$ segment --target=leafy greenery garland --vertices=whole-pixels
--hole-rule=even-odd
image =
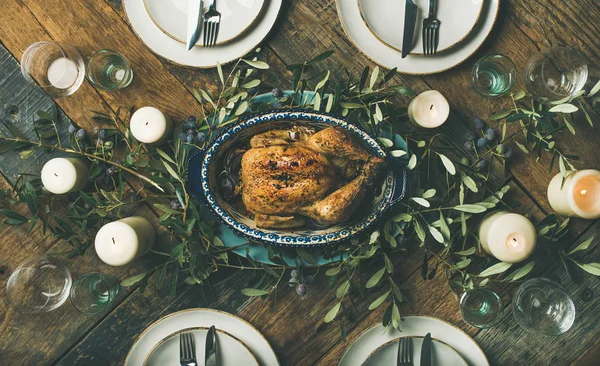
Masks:
[[[589,93],[582,92],[572,98],[554,103],[545,103],[529,100],[523,91],[512,95],[514,108],[492,116],[491,120],[503,121],[501,135],[481,130],[487,138],[479,148],[471,141],[462,152],[442,142],[444,134],[415,129],[408,122],[405,108],[397,107],[399,98],[414,97],[414,92],[406,87],[388,85],[396,70],[381,73],[379,68],[365,68],[357,80],[349,74],[344,82],[333,83],[330,72],[318,72],[315,66],[333,53],[326,52],[309,61],[288,66],[292,76],[291,85],[296,94],[285,95],[274,89],[277,100],[271,103],[253,103],[262,85],[259,75],[270,67],[256,58],[239,60],[226,76],[221,66],[217,68],[221,86],[216,95],[202,89],[194,92],[204,111],[198,123],[191,119],[168,148],[157,148],[139,143],[131,134],[126,123],[130,111],[119,107],[114,116],[96,112],[92,118],[112,127],[90,133],[70,127],[69,148],[60,139],[57,111],[39,112],[33,126],[38,139],[29,139],[9,122],[2,122],[11,134],[0,134],[0,153],[16,149],[25,160],[41,148],[87,159],[91,165],[89,179],[93,187],[68,196],[71,204],[55,211],[62,199],[44,190],[38,177],[20,176],[12,191],[0,191],[0,212],[6,225],[29,225],[30,232],[40,223],[42,231],[50,229],[55,237],[65,240],[73,246],[70,256],[81,254],[91,243],[95,232],[106,223],[129,215],[147,204],[161,213],[157,223],[169,234],[170,252],[153,251],[165,257],[165,261],[148,271],[124,280],[123,286],[139,285],[143,291],[150,281],[158,289],[167,284],[173,293],[181,276],[187,284],[203,284],[221,267],[255,271],[261,275],[253,287],[242,289],[247,296],[266,296],[278,289],[287,270],[278,248],[268,247],[269,258],[275,265],[258,264],[249,257],[232,256],[215,231],[216,223],[204,221],[199,210],[204,209],[186,189],[186,161],[193,146],[203,148],[219,129],[235,122],[246,113],[275,108],[302,107],[342,115],[378,138],[394,157],[406,157],[410,175],[410,198],[372,232],[325,250],[327,258],[345,254],[345,259],[325,266],[337,300],[325,316],[324,322],[340,319],[342,328],[356,293],[365,294],[367,289],[376,296],[368,308],[372,311],[387,302],[383,323],[398,328],[400,323],[400,306],[405,297],[395,278],[393,259],[408,252],[414,240],[423,248],[422,277],[431,280],[442,268],[453,291],[457,292],[492,281],[513,282],[523,279],[537,266],[558,257],[571,274],[576,267],[600,276],[600,263],[581,263],[576,256],[590,246],[592,238],[568,251],[568,219],[561,222],[554,214],[537,223],[540,245],[531,259],[517,265],[497,261],[482,253],[476,230],[483,214],[495,208],[512,210],[515,205],[506,198],[509,186],[497,188],[490,180],[491,164],[504,161],[510,156],[508,144],[513,141],[522,152],[552,153],[552,165],[557,158],[564,178],[578,157],[565,153],[556,146],[557,135],[565,128],[575,134],[575,124],[569,115],[581,108],[591,124],[584,102],[597,102],[600,83]],[[288,282],[302,296],[313,276],[297,274],[316,264],[307,251],[299,247],[296,251],[298,267]],[[517,135],[506,136],[506,124],[518,122],[525,137],[525,144],[516,140]],[[27,217],[5,207],[25,204],[30,211]],[[394,143],[397,133],[409,143],[405,151]],[[365,282],[359,279],[364,268],[375,268]],[[307,90],[315,91],[314,97],[307,101],[300,97]]]

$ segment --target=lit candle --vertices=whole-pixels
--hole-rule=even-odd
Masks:
[[[439,92],[434,90],[430,90],[420,94],[412,100],[408,107],[408,117],[413,124],[426,128],[435,128],[440,126],[448,119],[450,111],[449,105],[445,97]]]
[[[47,73],[48,81],[55,87],[59,89],[65,89],[69,88],[74,85],[77,80],[79,73],[77,66],[73,61],[65,57],[60,57],[53,61],[48,68]]]
[[[95,239],[95,248],[97,253],[101,260],[110,265],[115,266],[122,266],[145,254],[154,246],[156,233],[152,225],[146,218],[138,216],[133,216],[106,224],[98,232]]]
[[[145,143],[159,145],[166,142],[171,134],[173,127],[171,119],[156,108],[147,106],[139,109],[132,115],[130,123],[130,129],[133,136],[140,142]]]
[[[521,215],[504,211],[496,211],[488,214],[482,221],[479,230],[479,236],[482,247],[487,253],[492,255],[502,261],[510,263],[518,263],[523,261],[533,253],[536,245],[536,231],[534,226],[529,219]]]
[[[85,185],[89,171],[86,165],[81,160],[74,158],[55,158],[48,161],[43,167],[41,171],[41,178],[43,186],[52,193],[57,194],[63,194],[81,190]]]
[[[568,176],[564,182],[561,173],[557,174],[550,182],[547,193],[549,202],[553,209],[561,215],[568,216],[574,216],[586,219],[595,219],[600,218],[600,170],[584,170],[573,173],[572,171],[567,172]]]

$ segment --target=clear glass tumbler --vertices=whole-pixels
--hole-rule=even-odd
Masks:
[[[549,336],[555,336],[564,333],[571,328],[575,319],[575,307],[573,301],[563,288],[558,284],[546,278],[536,278],[527,281],[521,284],[513,298],[512,305],[513,315],[520,326],[529,331]]]
[[[113,303],[119,292],[120,286],[118,279],[112,276],[100,273],[89,273],[80,277],[74,282],[70,294],[71,304],[80,312],[87,315],[93,315],[101,312]]]
[[[71,275],[69,271],[62,262],[55,258],[47,256],[30,258],[25,261],[16,268],[9,278],[6,289],[8,301],[17,311],[24,313],[39,313],[51,311],[59,307],[67,300],[72,281]]]
[[[546,50],[535,55],[529,60],[525,69],[525,81],[528,92],[535,97],[541,99],[554,101],[570,97],[582,90],[585,85],[588,78],[588,66],[586,60],[582,54],[572,48],[564,47],[554,47]]]
[[[21,71],[25,78],[30,82],[38,85],[49,95],[54,98],[66,96],[73,94],[81,85],[85,77],[85,66],[84,61],[78,50],[74,47],[66,44],[47,41],[35,43],[28,47],[23,54],[21,61]]]
[[[472,82],[475,89],[481,94],[488,97],[498,97],[507,93],[515,84],[517,76],[516,68],[514,64],[508,57],[497,54],[493,54],[484,57],[477,61],[472,70]]]
[[[469,324],[475,327],[484,329],[497,325],[503,317],[503,303],[499,295],[493,290],[483,287],[479,287],[464,292],[460,299],[459,309],[464,320]]]
[[[121,54],[115,51],[107,49],[103,49],[92,55],[88,62],[87,73],[88,80],[96,87],[100,89],[109,91],[124,88],[130,84],[133,78],[133,72],[126,58]]]

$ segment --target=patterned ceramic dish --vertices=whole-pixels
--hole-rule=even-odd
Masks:
[[[301,229],[286,231],[257,228],[253,219],[240,212],[222,197],[217,186],[217,179],[220,161],[231,147],[241,145],[255,135],[273,129],[281,129],[297,125],[304,125],[319,130],[332,126],[338,126],[347,130],[370,151],[379,156],[386,156],[386,153],[376,140],[355,125],[349,124],[339,117],[312,111],[290,109],[264,112],[247,117],[223,132],[203,151],[199,151],[190,159],[188,167],[188,183],[192,193],[204,199],[208,206],[214,211],[215,215],[234,231],[256,241],[285,246],[312,246],[335,243],[355,236],[368,228],[381,218],[384,213],[404,198],[406,190],[407,171],[401,159],[389,157],[388,170],[385,176],[374,190],[376,193],[356,211],[350,221],[323,229]],[[357,212],[369,212],[361,216]]]

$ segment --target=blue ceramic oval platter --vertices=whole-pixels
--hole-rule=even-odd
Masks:
[[[360,143],[374,154],[386,158],[386,153],[376,140],[358,127],[338,117],[314,111],[286,109],[281,109],[250,115],[224,131],[203,151],[194,157],[190,162],[188,179],[192,192],[204,199],[216,216],[236,233],[256,241],[283,246],[306,247],[336,243],[350,238],[364,231],[380,219],[384,213],[405,196],[407,173],[403,160],[389,157],[388,170],[373,189],[374,193],[347,222],[322,229],[268,229],[258,228],[252,218],[244,213],[231,202],[221,195],[218,185],[218,176],[222,170],[221,165],[226,153],[233,148],[245,146],[251,137],[269,130],[290,128],[294,126],[306,126],[318,131],[333,126],[345,128]]]

